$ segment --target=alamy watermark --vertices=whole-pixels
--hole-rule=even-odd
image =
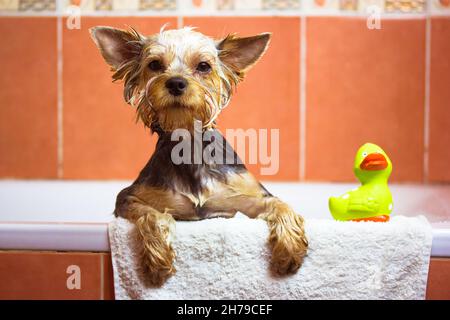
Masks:
[[[373,29],[380,30],[381,28],[381,19],[382,9],[380,6],[373,4],[375,5],[370,5],[366,8],[366,12],[368,15],[366,22],[366,25],[369,30],[375,30]]]
[[[82,0],[79,5],[70,5],[66,8],[66,12],[65,12],[67,16],[66,25],[67,29],[72,30],[80,30],[81,28],[81,23],[82,9],[81,9],[86,2],[86,0]]]
[[[225,137],[216,130],[210,130],[202,131],[203,127],[201,121],[195,121],[193,133],[186,129],[177,129],[172,132],[170,141],[177,142],[171,152],[171,160],[175,165],[186,164],[230,165],[237,164],[260,164],[260,175],[275,175],[279,169],[279,129],[225,129]],[[235,156],[234,150],[239,156]]]
[[[66,270],[66,273],[69,275],[66,281],[66,285],[67,289],[72,290],[80,290],[81,288],[81,268],[77,265],[69,265]]]

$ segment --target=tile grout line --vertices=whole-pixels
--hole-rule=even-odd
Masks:
[[[179,29],[183,27],[184,21],[183,15],[178,11],[180,10],[176,10],[177,12],[176,16],[177,20],[177,29]],[[182,0],[175,0],[176,4],[176,8],[179,8],[180,6],[180,1]]]
[[[300,82],[299,94],[300,96],[300,112],[299,117],[300,137],[299,142],[300,152],[299,171],[300,181],[305,181],[306,157],[306,93],[306,56],[307,52],[306,25],[306,17],[301,17],[300,20]]]
[[[104,253],[100,254],[100,300],[105,300],[104,295]]]
[[[183,27],[184,23],[184,16],[180,15],[178,16],[177,17],[177,28],[179,29]]]
[[[425,75],[424,110],[424,147],[423,170],[423,177],[424,183],[428,183],[429,179],[429,153],[430,131],[430,81],[431,47],[431,21],[430,17],[427,17],[425,27],[426,25],[425,34]]]
[[[58,17],[57,20],[57,178],[62,179],[63,177],[63,112],[63,22],[62,17]]]

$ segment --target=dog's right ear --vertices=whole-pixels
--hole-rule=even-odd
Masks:
[[[91,36],[99,49],[106,62],[115,70],[116,70],[124,63],[139,56],[141,52],[145,38],[132,28],[129,31],[108,27],[99,26],[89,29]]]

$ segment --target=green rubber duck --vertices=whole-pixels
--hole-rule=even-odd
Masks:
[[[377,145],[371,143],[367,143],[360,147],[356,155],[353,169],[356,176],[361,183],[361,186],[346,193],[339,197],[331,197],[329,200],[329,209],[334,219],[342,221],[346,221],[350,220],[357,221],[366,221],[387,222],[393,207],[392,195],[388,187],[388,180],[392,170],[392,162],[384,151]]]

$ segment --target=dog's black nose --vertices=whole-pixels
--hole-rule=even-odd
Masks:
[[[186,90],[187,86],[187,82],[184,78],[180,77],[172,77],[166,81],[165,85],[171,95],[177,96],[181,95]]]

